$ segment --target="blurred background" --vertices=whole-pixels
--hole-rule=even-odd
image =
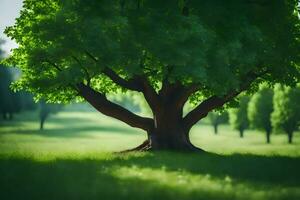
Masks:
[[[6,200],[17,199],[132,199],[239,199],[300,199],[300,133],[299,129],[300,119],[300,87],[292,88],[280,85],[272,87],[262,84],[257,93],[249,95],[244,94],[239,97],[239,104],[234,108],[220,110],[212,112],[191,129],[191,140],[193,144],[209,152],[208,154],[186,154],[171,152],[123,154],[112,154],[117,152],[135,147],[146,139],[146,132],[132,128],[121,122],[101,114],[88,104],[74,102],[69,105],[47,103],[43,100],[36,101],[32,94],[22,91],[12,91],[10,85],[23,74],[13,66],[7,67],[0,65],[0,199]],[[12,48],[17,47],[16,43],[3,34],[4,28],[13,24],[22,7],[22,0],[0,0],[0,60],[9,57]],[[109,99],[140,115],[151,116],[151,111],[141,95],[135,92],[110,95]],[[192,109],[195,105],[186,103],[184,113]]]

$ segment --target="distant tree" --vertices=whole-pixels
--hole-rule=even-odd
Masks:
[[[32,110],[36,108],[36,105],[33,100],[33,95],[23,91],[19,92],[13,92],[10,88],[11,83],[18,78],[18,70],[14,68],[10,68],[3,66],[0,62],[0,113],[2,116],[4,120],[13,118],[13,114],[18,112],[22,110]],[[2,44],[4,44],[4,41],[0,39],[0,60],[4,59],[4,52],[1,48]]]
[[[41,100],[40,103],[40,130],[43,130],[44,128],[44,124],[46,120],[49,116],[50,114],[54,114],[58,112],[62,109],[62,105],[58,104],[55,104],[47,103],[43,100]]]
[[[250,98],[247,96],[243,96],[240,98],[240,102],[238,107],[229,110],[229,121],[231,125],[234,129],[238,130],[240,134],[240,137],[243,138],[244,136],[244,131],[249,127],[249,123],[247,115],[247,111],[248,103]]]
[[[273,90],[269,88],[266,86],[261,86],[260,90],[252,96],[248,105],[248,117],[250,124],[251,127],[259,129],[264,130],[266,134],[266,139],[267,143],[270,143],[270,137],[272,129],[271,120],[271,114],[273,111]]]
[[[7,119],[7,115],[9,112],[11,108],[13,103],[12,100],[12,94],[10,90],[9,91],[9,86],[12,80],[11,79],[11,75],[8,69],[2,66],[0,66],[0,97],[1,95],[0,104],[0,110],[3,117],[3,119]]]
[[[188,1],[184,0],[75,0],[44,0],[40,1],[24,0],[23,8],[20,16],[14,25],[6,29],[5,33],[20,45],[14,50],[12,56],[6,60],[6,64],[22,68],[22,77],[14,86],[19,89],[25,89],[36,94],[36,96],[54,102],[71,102],[75,99],[85,100],[95,107],[99,112],[122,121],[133,127],[142,129],[147,133],[148,139],[139,149],[172,150],[199,150],[190,142],[189,133],[192,127],[210,112],[230,102],[242,92],[255,89],[260,81],[290,83],[298,82],[299,74],[299,33],[298,0],[277,0],[272,2],[257,0],[240,1],[236,0],[225,1],[217,0]],[[152,117],[145,117],[138,115],[106,98],[108,94],[113,94],[117,91],[131,90],[142,93],[151,109]],[[183,107],[189,99],[198,105],[187,114],[183,116]]]
[[[288,86],[279,85],[279,84],[275,86],[274,91],[274,99],[273,97],[274,110],[271,116],[271,122],[274,129],[279,130],[283,130],[288,136],[288,142],[292,144],[294,130],[295,131],[299,127],[300,117],[300,88],[299,84],[296,88],[292,88]]]
[[[210,122],[214,128],[214,133],[217,134],[218,134],[218,127],[220,124],[227,123],[228,121],[228,112],[224,111],[225,112],[210,112],[208,115],[208,119],[209,117]]]
[[[10,85],[13,80],[13,75],[10,69],[0,64],[0,113],[2,114],[2,118],[5,119],[12,119],[13,117],[13,113],[19,112],[21,109],[21,101],[20,99],[21,97],[19,93],[15,93],[11,91],[10,86]],[[1,46],[4,42],[0,38],[0,60],[4,58],[4,53],[1,49]]]

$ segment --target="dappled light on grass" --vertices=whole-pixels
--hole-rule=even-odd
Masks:
[[[167,152],[155,153],[111,154],[99,154],[93,157],[89,157],[77,155],[68,155],[64,158],[51,159],[47,160],[32,158],[13,157],[0,159],[0,167],[2,195],[6,199],[58,199],[153,199],[254,199],[300,199],[300,176],[298,172],[300,165],[299,159],[284,157],[268,157],[244,155],[221,156],[213,154],[186,154]],[[18,193],[12,192],[18,187]]]
[[[289,195],[286,190],[279,187],[269,186],[262,184],[256,184],[244,182],[238,182],[230,178],[230,176],[220,177],[216,178],[209,174],[199,174],[195,175],[191,173],[181,170],[169,172],[164,168],[158,169],[131,167],[117,168],[113,174],[122,180],[140,180],[144,182],[150,182],[152,186],[152,191],[173,191],[168,194],[171,199],[183,199],[187,198],[194,199],[192,198],[223,199],[272,199],[275,197],[280,197],[282,198]],[[299,190],[294,193],[296,194],[300,194]],[[294,191],[291,188],[288,192]]]
[[[62,112],[57,115],[49,118],[44,131],[38,131],[38,122],[34,113],[26,113],[27,120],[22,120],[22,116],[16,116],[16,121],[4,124],[0,129],[0,175],[1,199],[10,200],[21,199],[30,200],[41,199],[45,200],[62,199],[78,200],[85,199],[91,200],[98,199],[178,199],[182,200],[189,199],[205,200],[212,199],[226,199],[230,200],[239,199],[267,200],[282,199],[296,200],[300,199],[300,159],[299,134],[295,134],[295,144],[288,146],[285,135],[272,135],[272,145],[265,144],[264,134],[254,131],[245,131],[245,139],[240,139],[237,132],[231,131],[228,126],[220,126],[219,135],[214,135],[212,126],[204,124],[197,125],[192,131],[192,142],[211,153],[194,154],[170,152],[132,153],[128,154],[112,153],[136,146],[145,139],[145,135],[141,132],[93,112]]]

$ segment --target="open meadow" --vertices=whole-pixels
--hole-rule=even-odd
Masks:
[[[98,199],[228,199],[296,199],[300,199],[300,133],[295,134],[294,144],[288,145],[286,135],[272,135],[271,144],[266,144],[264,135],[255,131],[246,131],[244,139],[239,138],[238,133],[231,130],[228,125],[221,126],[218,136],[213,134],[213,129],[210,125],[203,123],[196,126],[192,131],[192,142],[207,151],[207,153],[195,154],[167,152],[135,153],[124,154],[112,153],[131,148],[141,143],[145,138],[145,134],[114,120],[93,112],[67,110],[56,115],[51,116],[45,125],[45,131],[39,131],[38,117],[37,113],[25,113],[16,116],[14,122],[1,122],[0,131],[0,182],[1,186],[0,199],[6,200],[21,199],[41,199],[45,200],[64,199],[85,199],[89,200]]]

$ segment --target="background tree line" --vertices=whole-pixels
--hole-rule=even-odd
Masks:
[[[45,121],[49,115],[49,114],[58,112],[62,107],[58,104],[48,104],[42,100],[37,103],[33,99],[33,95],[23,91],[14,92],[10,87],[13,81],[14,81],[20,77],[20,72],[16,69],[12,67],[6,67],[0,64],[0,113],[1,115],[0,120],[4,120],[4,121],[13,119],[14,114],[24,111],[35,110],[39,110],[40,125],[40,129],[43,129]],[[4,51],[0,49],[0,62],[4,57]],[[0,48],[4,41],[0,39]]]
[[[300,86],[298,85],[294,88],[287,86],[276,84],[272,90],[265,85],[261,85],[259,90],[254,95],[250,96],[244,96],[240,97],[240,103],[238,107],[233,109],[229,109],[229,121],[232,127],[240,132],[240,136],[243,137],[243,132],[248,128],[252,128],[264,131],[266,135],[266,142],[270,144],[271,138],[270,140],[271,133],[283,133],[287,134],[289,143],[292,143],[293,133],[299,128],[300,118]]]

